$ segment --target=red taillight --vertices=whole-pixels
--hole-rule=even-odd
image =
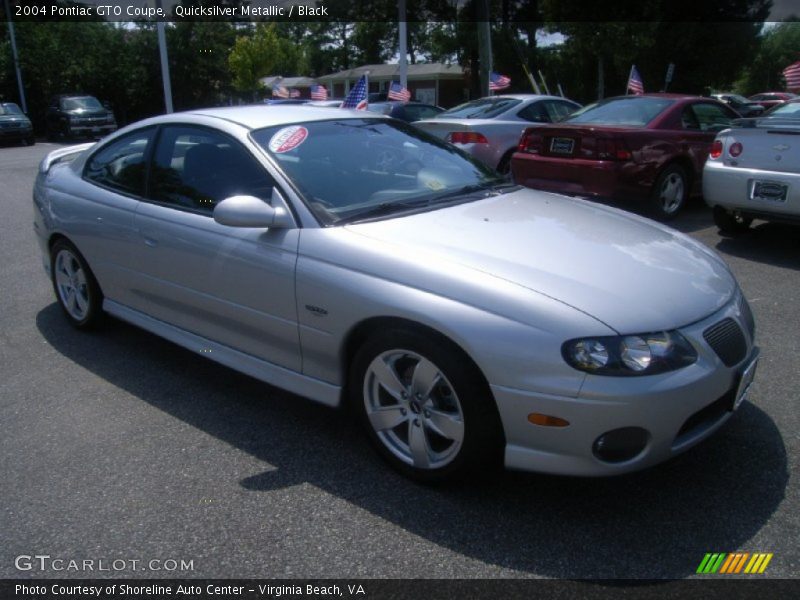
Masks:
[[[526,131],[521,138],[518,145],[518,151],[534,154],[539,154],[542,146],[542,136],[532,131]]]
[[[464,131],[459,132],[452,132],[447,135],[446,140],[451,143],[456,144],[488,144],[487,138],[482,134],[478,132]]]
[[[633,157],[631,153],[627,148],[623,139],[619,138],[597,138],[595,144],[595,150],[597,158],[601,160],[629,160]]]
[[[737,157],[741,155],[743,151],[743,145],[738,142],[734,142],[729,148],[729,154],[733,157]]]
[[[721,140],[714,140],[710,150],[709,155],[711,159],[715,159],[719,158],[722,154],[723,148],[723,144]]]

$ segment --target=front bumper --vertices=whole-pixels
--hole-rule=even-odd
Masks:
[[[22,127],[18,128],[0,128],[0,141],[16,141],[25,140],[33,138],[33,131],[31,127]]]
[[[68,124],[68,134],[75,137],[84,136],[105,136],[117,130],[117,124],[111,124],[95,125],[91,124]]]
[[[638,470],[657,464],[686,450],[709,436],[730,418],[742,371],[759,356],[738,294],[725,308],[702,320],[679,330],[692,343],[698,354],[698,360],[691,366],[664,374],[640,377],[623,377],[587,376],[577,397],[549,395],[491,385],[506,434],[505,464],[507,468],[569,475],[592,476],[614,475]],[[744,357],[728,368],[705,340],[702,332],[726,318],[732,318],[740,328],[746,341]],[[641,450],[631,458],[615,462],[603,460],[594,452],[594,445],[600,436],[622,428],[640,428],[646,432],[646,442]],[[547,427],[530,423],[527,416],[533,413],[555,416],[570,423],[565,427]]]

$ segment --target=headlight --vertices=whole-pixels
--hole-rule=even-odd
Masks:
[[[565,342],[562,347],[562,354],[567,363],[579,370],[599,375],[616,376],[650,375],[675,370],[693,364],[697,359],[697,353],[689,342],[677,331],[621,336],[608,336],[577,339]]]

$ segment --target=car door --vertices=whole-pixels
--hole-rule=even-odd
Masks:
[[[135,225],[140,238],[139,257],[141,309],[151,316],[218,343],[292,370],[301,370],[294,287],[299,230],[294,228],[274,229],[239,228],[221,225],[212,218],[215,203],[233,195],[252,195],[269,202],[275,182],[263,166],[236,140],[215,130],[191,125],[170,125],[161,127],[152,160],[147,197],[136,212]]]

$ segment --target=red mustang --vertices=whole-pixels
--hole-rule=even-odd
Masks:
[[[560,123],[526,129],[511,162],[513,181],[526,186],[572,195],[621,199],[650,199],[653,215],[663,221],[674,217],[692,194],[700,194],[702,170],[716,133],[728,127],[739,115],[722,103],[710,98],[672,94],[647,94],[609,98],[581,109]]]

